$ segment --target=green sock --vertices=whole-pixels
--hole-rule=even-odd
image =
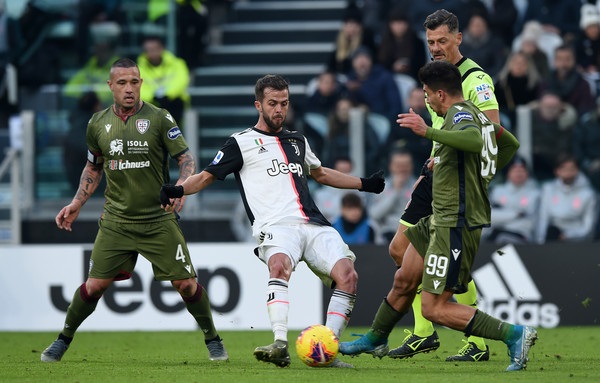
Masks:
[[[476,286],[473,280],[471,280],[468,285],[468,291],[462,294],[456,294],[455,298],[458,303],[470,306],[477,309],[477,291]],[[469,336],[467,341],[472,342],[481,350],[486,350],[486,346],[485,341],[483,338],[476,336]]]
[[[183,298],[187,309],[197,322],[205,337],[205,339],[209,340],[217,337],[217,331],[214,325],[208,294],[202,285],[198,284],[196,293],[194,296],[187,298]]]
[[[73,298],[68,308],[64,326],[61,333],[68,337],[73,338],[76,331],[81,324],[95,309],[100,298],[95,298],[88,295],[84,282],[74,293]]]
[[[511,342],[515,336],[520,334],[518,331],[517,326],[504,322],[485,313],[477,310],[474,316],[469,323],[464,331],[468,335],[474,335],[483,337],[488,339],[501,340],[507,343]]]
[[[433,323],[423,317],[421,309],[421,304],[422,300],[421,297],[422,285],[420,285],[417,290],[417,294],[416,294],[414,299],[412,305],[414,320],[414,334],[420,337],[427,337],[433,334],[434,330]]]
[[[396,324],[404,315],[405,313],[401,313],[392,308],[387,301],[388,300],[384,298],[374,318],[371,328],[366,335],[369,340],[374,341],[386,340]]]

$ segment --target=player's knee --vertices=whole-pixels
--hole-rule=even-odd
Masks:
[[[196,292],[195,290],[198,284],[196,280],[192,278],[187,279],[171,281],[173,287],[179,292],[181,296],[186,297],[192,296]]]
[[[440,310],[435,308],[435,307],[432,303],[422,299],[421,307],[421,311],[424,318],[432,322],[438,323],[438,319],[437,314],[438,314]]]
[[[113,281],[109,279],[100,279],[90,278],[85,282],[85,287],[87,295],[94,298],[100,298]]]
[[[358,279],[358,274],[354,268],[349,268],[335,278],[335,284],[336,288],[351,293],[355,293],[357,289]]]

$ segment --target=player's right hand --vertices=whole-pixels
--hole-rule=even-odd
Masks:
[[[76,204],[72,203],[62,208],[58,214],[55,219],[56,224],[59,229],[63,229],[67,231],[72,231],[72,223],[75,221],[79,214],[81,206]]]

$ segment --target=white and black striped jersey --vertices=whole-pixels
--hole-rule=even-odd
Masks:
[[[258,234],[263,227],[275,224],[288,223],[310,222],[322,225],[331,225],[318,209],[309,192],[307,178],[309,171],[321,166],[321,162],[312,151],[305,137],[298,132],[284,129],[280,132],[274,134],[261,131],[255,128],[249,128],[230,137],[205,170],[222,180],[230,173],[234,173],[247,214],[253,226],[254,235]]]

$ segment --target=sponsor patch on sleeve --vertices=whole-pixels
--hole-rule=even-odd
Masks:
[[[182,135],[180,128],[177,126],[173,127],[167,132],[168,137],[170,140],[174,140],[180,136]]]
[[[466,112],[462,111],[464,112],[457,112],[453,117],[453,124],[458,124],[460,121],[465,120],[473,121],[473,117],[470,113]]]
[[[223,158],[224,154],[222,151],[218,151],[216,155],[211,163],[211,165],[215,165],[219,163],[222,158]]]
[[[475,88],[477,96],[479,102],[484,102],[492,100],[494,97],[494,95],[490,85],[486,83],[484,83],[479,85],[475,86]]]

